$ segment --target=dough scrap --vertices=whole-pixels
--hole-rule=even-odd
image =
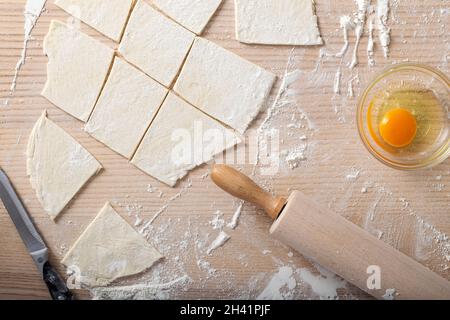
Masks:
[[[119,47],[119,51],[123,56],[127,60],[139,68],[151,77],[167,87],[171,85],[177,74],[193,42],[195,35],[163,15],[144,2],[139,0],[131,15],[130,19]]]
[[[203,38],[196,38],[193,46],[174,88],[177,93],[186,100],[206,113],[228,125],[243,134],[249,125],[259,113],[268,96],[275,81],[276,76],[260,67],[255,65]]]
[[[153,4],[170,17],[186,28],[198,35],[200,35],[222,2],[222,0],[152,0]]]
[[[45,38],[44,43],[44,53],[48,56],[49,60],[47,67],[47,81],[41,94],[58,107],[75,117],[85,122],[88,118],[100,93],[114,56],[114,51],[101,43],[75,29],[53,19],[51,23],[49,32]]]
[[[314,4],[312,0],[260,0],[256,1],[250,0],[235,0],[236,24],[236,36],[237,40],[244,43],[257,44],[288,45],[322,45],[323,41],[320,35],[317,16],[315,15]]]
[[[85,230],[65,256],[61,262],[76,274],[76,279],[88,287],[93,287],[106,286],[115,280],[123,277],[137,274],[142,272],[149,268],[163,256],[134,229],[113,209],[109,203],[107,203]]]
[[[234,133],[172,93],[169,94],[159,112],[143,140],[131,162],[143,171],[172,187],[191,170],[200,165],[213,159],[214,156],[235,145],[241,141]]]
[[[134,0],[56,0],[55,5],[94,28],[104,35],[117,42],[119,42],[129,15]]]
[[[149,77],[120,58],[116,58],[109,77],[92,114],[85,127],[85,131],[118,153],[129,159],[131,158],[133,154],[161,105],[164,99],[167,94],[168,90],[154,80]]]
[[[30,135],[27,150],[27,174],[30,178],[31,185],[36,192],[37,197],[44,209],[54,220],[71,200],[88,181],[102,169],[101,164],[85,149],[72,137],[61,128],[47,118],[45,110],[36,123]]]

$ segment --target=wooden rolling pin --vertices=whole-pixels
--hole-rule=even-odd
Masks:
[[[281,197],[274,197],[263,190],[247,177],[239,172],[225,165],[215,165],[210,176],[216,184],[225,191],[236,197],[254,204],[262,208],[275,221],[270,230],[273,237],[295,249],[305,256],[313,260],[378,299],[388,298],[401,299],[450,299],[450,282],[439,276],[411,258],[378,239],[341,216],[314,202],[299,191],[294,191],[288,199]]]

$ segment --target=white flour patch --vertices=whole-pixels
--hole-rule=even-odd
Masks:
[[[339,58],[340,58],[344,57],[349,47],[349,36],[348,38],[349,31],[354,29],[355,25],[350,16],[346,15],[340,17],[340,26],[343,31],[344,40],[344,44],[342,48],[335,56]]]
[[[354,167],[352,167],[347,173],[345,177],[347,181],[354,181],[358,180],[358,179],[360,175],[360,170]]]
[[[385,292],[385,294],[381,297],[385,300],[395,300],[396,290],[392,288],[391,289],[387,289]]]
[[[364,32],[364,26],[366,21],[367,13],[370,4],[370,0],[355,0],[358,8],[355,21],[355,32],[356,40],[354,48],[353,53],[352,59],[349,65],[349,68],[352,69],[358,64],[358,51],[360,42]]]
[[[207,251],[207,253],[209,256],[212,252],[221,247],[231,238],[228,234],[223,231],[221,231],[217,237],[212,243],[209,247]]]
[[[244,203],[242,200],[238,206],[235,212],[232,217],[231,221],[227,224],[227,227],[233,230],[238,226],[240,217],[241,216]]]
[[[213,227],[214,230],[222,230],[225,225],[224,214],[219,210],[217,210],[214,214],[214,216],[212,220],[208,223]]]
[[[336,94],[340,94],[340,90],[341,78],[342,74],[341,73],[341,68],[339,67],[335,75],[333,91]]]
[[[285,300],[293,298],[293,291],[296,287],[297,283],[294,277],[294,270],[290,267],[284,266],[279,268],[278,272],[274,274],[269,282],[262,292],[258,295],[257,300]]]
[[[303,282],[307,284],[311,287],[312,292],[319,296],[320,299],[325,300],[334,300],[338,298],[337,290],[346,288],[347,282],[334,274],[318,266],[316,267],[320,273],[319,275],[314,275],[309,269],[303,268],[299,270],[299,274]]]
[[[26,56],[28,44],[31,38],[31,33],[39,18],[44,8],[46,0],[27,0],[24,11],[24,35],[23,46],[22,50],[21,55],[15,67],[15,71],[13,79],[10,87],[9,96],[12,96],[15,90],[19,73],[22,67],[26,62]],[[7,98],[4,103],[6,105],[9,103]]]
[[[377,15],[378,19],[377,22],[377,26],[379,34],[379,38],[380,44],[383,50],[384,56],[387,59],[389,54],[390,36],[391,30],[388,25],[389,13],[390,9],[389,8],[389,0],[377,0]]]

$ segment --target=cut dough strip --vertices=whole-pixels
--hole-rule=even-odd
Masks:
[[[84,22],[116,42],[120,41],[127,19],[133,4],[133,0],[56,0],[54,5],[56,5],[70,14]]]
[[[162,255],[135,230],[113,209],[108,202],[89,225],[63,259],[62,263],[70,269],[74,274],[77,281],[89,287],[105,286],[117,279],[128,276],[140,273],[151,267],[154,263],[161,259]]]
[[[235,0],[236,24],[236,36],[237,40],[244,43],[257,44],[288,45],[319,45],[323,44],[318,27],[318,19],[314,12],[314,4],[312,0],[259,0],[255,1],[249,0]]]
[[[173,89],[183,98],[206,113],[235,129],[240,133],[244,133],[249,125],[259,113],[269,94],[276,79],[275,75],[255,65],[203,38],[196,38],[185,64]]]
[[[222,0],[152,0],[153,4],[167,15],[189,30],[199,35],[201,34],[212,17],[222,2]]]
[[[119,51],[125,59],[139,68],[151,77],[167,87],[171,85],[183,63],[194,40],[195,35],[163,15],[141,0],[139,0],[132,13],[119,48]]]
[[[102,92],[95,108],[88,122],[85,127],[86,132],[112,149],[130,160],[132,156],[167,94],[168,90],[161,85],[120,58],[116,58],[107,82]]]
[[[85,122],[91,113],[105,81],[114,56],[114,50],[75,29],[53,19],[51,23],[49,32],[45,38],[44,43],[44,53],[48,55],[49,61],[47,67],[47,80],[42,95],[55,105],[71,115]]]
[[[36,123],[31,133],[28,144],[27,151],[27,173],[30,177],[31,186],[35,189],[37,197],[44,209],[54,220],[71,200],[88,181],[92,177],[98,173],[102,167],[98,161],[72,137],[46,117],[45,110],[42,115]]]
[[[214,156],[235,145],[241,141],[234,133],[172,93],[169,94],[159,112],[144,138],[131,162],[140,169],[172,187],[191,170],[199,165],[212,160]]]

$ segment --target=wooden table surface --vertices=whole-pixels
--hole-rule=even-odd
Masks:
[[[209,223],[218,209],[229,220],[238,203],[217,189],[205,176],[209,169],[206,164],[194,171],[173,190],[136,169],[125,160],[83,132],[81,123],[45,100],[40,94],[46,79],[46,58],[42,51],[42,42],[52,19],[71,22],[69,16],[49,1],[32,34],[28,47],[26,63],[20,72],[15,92],[9,97],[9,89],[22,48],[24,0],[0,0],[0,165],[10,177],[51,250],[51,261],[64,273],[59,261],[106,201],[110,201],[122,216],[133,224],[135,213],[147,220],[164,205],[169,206],[155,222],[149,241],[165,255],[166,259],[140,276],[124,280],[119,284],[148,281],[154,284],[163,283],[187,275],[190,281],[169,291],[168,298],[256,298],[280,267],[287,266],[295,271],[297,286],[285,297],[299,299],[319,298],[297,271],[307,267],[313,274],[318,274],[317,268],[303,257],[268,237],[269,219],[251,205],[245,204],[239,227],[230,232],[231,240],[211,256],[204,255],[205,248],[218,234]],[[280,147],[282,151],[299,145],[299,136],[306,134],[309,146],[307,157],[297,169],[290,169],[283,159],[277,175],[267,176],[256,170],[255,179],[269,189],[281,195],[288,195],[290,190],[299,189],[361,226],[444,277],[450,279],[449,261],[450,207],[450,159],[432,169],[413,172],[401,172],[385,167],[370,156],[359,140],[355,122],[357,97],[372,78],[388,65],[404,61],[417,61],[439,68],[448,75],[450,54],[449,41],[450,9],[448,1],[391,1],[391,16],[392,40],[390,57],[386,60],[378,46],[375,52],[375,66],[369,68],[366,55],[367,35],[363,38],[359,53],[360,63],[353,71],[345,67],[354,43],[354,34],[350,35],[351,48],[343,61],[320,54],[321,47],[284,47],[244,45],[234,40],[234,6],[232,0],[226,0],[205,30],[204,36],[247,59],[282,76],[291,56],[290,70],[301,69],[301,77],[293,86],[294,106],[275,116],[272,125],[284,138]],[[104,165],[105,169],[83,189],[55,223],[44,213],[26,176],[25,152],[29,133],[44,108],[48,111],[49,117],[72,135]],[[48,293],[4,208],[0,205],[0,298],[25,299],[48,299]],[[355,3],[351,0],[340,1],[316,0],[320,27],[325,43],[325,52],[338,52],[343,44],[343,37],[339,25],[339,16],[355,12]],[[315,129],[288,129],[293,114],[300,116],[303,111]],[[339,298],[369,298],[358,289],[348,285],[339,291]],[[342,95],[333,94],[334,79],[338,67],[342,63]],[[83,23],[80,29],[111,46],[117,46]],[[347,82],[356,75],[360,76],[354,84],[355,98],[347,96]],[[208,274],[198,261],[207,261],[215,271]],[[247,173],[252,172],[253,165],[238,164]],[[88,291],[77,291],[78,297],[89,298]],[[252,127],[256,129],[264,117],[264,112]],[[147,190],[150,183],[157,191],[152,193]],[[354,178],[346,177],[357,171],[361,172]],[[181,196],[169,201],[183,189]],[[275,87],[271,99],[276,95]]]

